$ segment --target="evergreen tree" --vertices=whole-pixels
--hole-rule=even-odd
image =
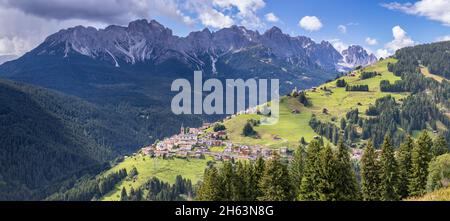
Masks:
[[[203,183],[200,186],[199,191],[198,189],[197,199],[201,201],[219,201],[223,199],[222,197],[221,184],[218,173],[217,169],[214,167],[206,168],[203,179]]]
[[[409,187],[409,181],[411,174],[411,156],[414,145],[414,143],[413,139],[409,136],[408,136],[405,141],[405,142],[401,144],[398,153],[399,182],[398,186],[399,190],[398,192],[401,198],[405,198],[405,197],[409,196],[408,185]]]
[[[336,168],[335,175],[336,177],[335,182],[336,196],[336,200],[340,201],[344,201],[359,200],[359,189],[353,167],[351,163],[350,156],[348,149],[344,144],[341,138],[338,143],[337,149],[336,160]]]
[[[393,148],[391,144],[390,137],[386,135],[384,142],[382,146],[382,150],[381,154],[380,163],[381,195],[381,199],[385,201],[394,201],[399,199],[398,190],[398,170]]]
[[[364,151],[363,155],[361,159],[361,188],[363,199],[366,201],[376,201],[381,199],[380,191],[379,187],[380,183],[379,166],[377,161],[377,157],[375,151],[373,147],[372,141],[369,141]]]
[[[268,160],[265,167],[264,172],[259,184],[261,191],[262,195],[257,200],[264,201],[290,201],[294,199],[294,194],[292,190],[292,185],[287,167],[287,166],[282,163],[278,155],[274,155],[272,159]]]
[[[431,152],[433,157],[436,157],[445,154],[449,152],[448,145],[444,136],[442,135],[440,135],[434,140]]]
[[[343,130],[346,128],[347,123],[345,119],[346,118],[342,118],[340,122],[340,129]]]
[[[296,194],[299,191],[303,174],[304,164],[304,152],[303,147],[304,146],[300,145],[295,152],[294,155],[291,165],[290,169],[290,173],[294,188],[295,188]]]
[[[313,140],[308,146],[306,150],[306,157],[303,172],[302,180],[300,186],[299,194],[298,199],[305,201],[309,201],[320,200],[320,194],[318,188],[320,181],[320,176],[319,178],[320,171],[319,167],[320,163],[319,161],[321,145],[319,141]]]
[[[121,192],[120,201],[127,201],[128,199],[127,192],[125,188],[126,187],[123,187]]]
[[[259,187],[259,183],[264,173],[265,166],[265,162],[263,158],[262,157],[258,157],[255,163],[253,171],[254,177],[257,183],[257,188],[255,188],[255,195],[254,197],[256,198],[262,195],[261,189]]]
[[[249,168],[247,164],[248,163],[243,163],[239,160],[236,165],[235,179],[234,183],[235,187],[234,188],[235,192],[233,198],[234,201],[250,201],[251,190],[249,189],[250,187],[250,183],[249,185],[250,180],[248,176],[249,174],[248,172]]]
[[[336,188],[335,190],[336,184],[336,162],[335,157],[331,148],[330,145],[326,145],[320,152],[319,159],[318,158],[319,166],[319,182],[317,187],[317,191],[319,195],[319,200],[324,201],[336,201]]]
[[[259,180],[257,177],[254,164],[249,163],[245,163],[247,164],[244,164],[244,178],[247,192],[245,200],[250,201],[256,201],[259,193],[260,193],[259,186],[258,187]]]
[[[244,127],[243,130],[243,135],[247,137],[255,136],[257,133],[253,128],[252,124],[249,122],[247,122]]]
[[[410,181],[409,186],[409,191],[410,195],[415,196],[421,195],[425,193],[428,173],[428,166],[432,156],[431,153],[432,140],[431,139],[425,130],[420,136],[414,146],[412,153],[412,159],[411,161],[412,165]]]
[[[236,191],[238,189],[235,183],[236,179],[233,166],[231,162],[227,161],[223,163],[223,166],[220,172],[221,187],[223,191],[223,200],[228,201],[237,200],[238,198]]]
[[[304,137],[301,137],[300,142],[301,145],[306,145],[307,144],[306,141]]]
[[[298,97],[299,102],[303,104],[305,106],[309,106],[310,104],[306,95],[306,92],[302,92],[304,91],[301,92],[298,94],[299,98]]]

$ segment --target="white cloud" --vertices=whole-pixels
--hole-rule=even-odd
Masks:
[[[347,33],[347,27],[344,25],[339,25],[338,28],[337,28],[340,33],[345,34]]]
[[[208,26],[214,28],[223,28],[232,26],[234,23],[233,19],[229,16],[223,14],[212,8],[206,8],[206,9],[199,13],[199,18],[201,21],[203,25]]]
[[[386,49],[378,49],[376,52],[376,57],[381,58],[386,58],[390,56],[391,55],[393,54],[391,53]]]
[[[182,11],[178,0],[131,0],[127,1],[107,0],[98,1],[86,0],[35,0],[31,1],[15,0],[0,0],[0,7],[17,9],[27,14],[33,15],[40,18],[53,19],[60,21],[78,19],[111,24],[126,24],[130,21],[140,18],[150,18],[160,15],[165,16],[184,23],[190,24],[193,20]]]
[[[18,55],[22,54],[26,52],[33,46],[29,40],[28,42],[26,38],[15,37],[11,38],[3,37],[5,38],[0,38],[0,55],[10,55],[8,54]]]
[[[366,44],[373,46],[373,45],[377,45],[378,43],[377,39],[372,38],[368,37],[365,39]]]
[[[34,48],[48,36],[62,29],[78,25],[91,26],[102,28],[110,24],[127,25],[130,21],[141,18],[152,19],[163,17],[190,26],[199,23],[210,28],[222,28],[237,24],[256,29],[265,28],[265,20],[258,17],[258,12],[266,5],[265,0],[151,0],[131,0],[127,1],[109,0],[98,1],[86,0],[35,0],[31,1],[17,0],[0,0],[0,54],[15,54],[20,55]]]
[[[264,27],[264,25],[260,18],[257,15],[257,11],[265,7],[266,4],[264,0],[212,0],[214,6],[219,8],[223,11],[227,11],[232,13],[233,10],[237,10],[237,14],[231,16],[240,21],[240,24],[249,28],[260,28]]]
[[[385,48],[390,50],[390,51],[394,52],[399,49],[406,47],[415,45],[415,43],[400,26],[396,26],[392,29],[394,40],[386,44]]]
[[[329,40],[329,41],[338,52],[343,53],[341,52],[349,48],[348,44],[347,44],[343,42],[339,39],[333,39]]]
[[[60,30],[61,29],[74,26],[81,24],[89,26],[99,27],[100,28],[105,26],[105,24],[97,22],[92,22],[84,20],[74,19],[60,21],[52,19],[41,18],[14,8],[4,8],[0,7],[0,55],[10,54],[15,55],[21,55],[35,47],[44,40],[47,36]]]
[[[198,16],[198,19],[203,25],[214,28],[220,28],[227,27],[234,24],[239,24],[251,28],[257,29],[266,27],[264,23],[257,14],[260,9],[264,8],[266,4],[264,0],[190,0],[185,2],[184,9],[189,12]],[[219,20],[212,20],[217,19]]]
[[[450,41],[450,35],[446,35],[448,36],[443,36],[436,38],[436,41],[440,42],[445,41]]]
[[[392,10],[397,10],[408,14],[420,16],[425,17],[431,20],[437,21],[442,23],[443,25],[450,26],[450,0],[421,0],[414,3],[414,4],[410,3],[406,3],[402,4],[402,3],[395,2],[384,4],[382,6]]]
[[[271,12],[267,14],[266,13],[265,17],[268,22],[270,22],[274,23],[279,22],[279,18],[272,12]]]
[[[320,19],[315,16],[304,16],[299,22],[299,26],[304,29],[308,31],[316,31],[320,30],[323,26],[320,20]]]
[[[392,30],[393,36],[394,39],[390,42],[386,44],[385,44],[384,48],[380,49],[377,50],[376,55],[378,57],[387,57],[393,54],[398,50],[405,47],[414,46],[416,43],[412,38],[408,36],[406,31],[404,30],[399,26],[395,26]]]

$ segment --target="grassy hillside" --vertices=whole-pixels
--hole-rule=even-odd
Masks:
[[[365,111],[369,106],[374,104],[377,99],[390,95],[397,100],[406,97],[410,93],[386,93],[380,91],[380,81],[387,80],[394,82],[401,79],[387,69],[388,63],[395,63],[396,59],[386,59],[364,69],[359,71],[354,71],[355,75],[344,76],[340,78],[345,80],[350,85],[369,85],[369,92],[358,92],[348,91],[344,88],[338,88],[335,80],[317,87],[315,90],[311,89],[307,91],[307,96],[312,105],[306,107],[295,98],[291,97],[282,97],[280,104],[280,119],[278,124],[269,126],[259,126],[255,128],[260,137],[259,139],[246,137],[242,136],[242,129],[248,119],[259,119],[258,115],[240,115],[224,122],[228,132],[230,140],[235,143],[253,145],[267,145],[273,147],[278,147],[282,146],[295,147],[303,136],[307,142],[311,141],[315,136],[318,136],[308,124],[313,114],[319,119],[326,122],[333,122],[338,125],[341,118],[345,117],[346,113],[352,109],[358,108],[361,117],[365,118]],[[361,72],[372,72],[377,71],[380,75],[368,79],[360,80]],[[323,113],[324,108],[328,109],[328,114]],[[294,110],[300,110],[299,114],[291,112]]]
[[[438,190],[435,191],[427,194],[421,197],[415,197],[407,199],[407,201],[450,201],[450,187],[448,188],[446,188]]]
[[[105,176],[111,173],[119,171],[121,169],[126,169],[127,171],[131,171],[133,167],[136,167],[138,174],[136,179],[126,179],[118,184],[115,189],[105,196],[104,196],[102,200],[109,201],[116,201],[120,199],[120,192],[124,186],[129,191],[132,186],[135,190],[144,184],[151,178],[155,177],[165,182],[173,184],[177,175],[182,175],[183,177],[191,180],[193,184],[197,183],[202,177],[208,161],[213,159],[176,159],[164,160],[166,159],[151,158],[147,156],[136,155],[132,157],[128,157],[122,162],[104,173],[100,176]]]
[[[289,146],[295,146],[299,141],[302,136],[309,140],[313,139],[315,136],[319,136],[307,125],[311,117],[311,112],[296,100],[292,98],[285,97],[281,99],[280,106],[280,117],[279,122],[275,125],[262,125],[254,128],[260,137],[259,139],[242,136],[242,130],[247,121],[251,119],[260,119],[260,116],[256,115],[240,115],[224,122],[224,124],[227,129],[229,140],[236,144],[259,145],[263,145],[272,147]],[[299,110],[301,114],[293,114],[291,113],[293,109]]]
[[[386,93],[380,91],[380,81],[385,80],[392,82],[401,79],[387,70],[387,63],[396,63],[396,59],[387,59],[365,68],[359,71],[355,71],[355,76],[345,76],[339,79],[344,79],[348,85],[369,85],[369,92],[358,92],[346,91],[345,88],[340,88],[336,87],[336,81],[330,82],[319,87],[318,91],[308,93],[308,97],[310,98],[313,106],[310,110],[320,118],[329,120],[333,117],[343,118],[347,112],[353,108],[359,108],[360,114],[364,114],[365,110],[379,98],[389,95],[393,96],[397,101],[401,98],[406,97],[409,93]],[[360,78],[361,72],[373,72],[375,71],[382,75],[371,78],[362,80]],[[321,114],[323,108],[326,108],[330,111],[328,115]],[[330,91],[319,90],[325,86]]]

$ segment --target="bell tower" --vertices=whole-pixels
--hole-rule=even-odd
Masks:
[[[182,124],[180,130],[180,134],[185,134],[185,131],[184,124]]]

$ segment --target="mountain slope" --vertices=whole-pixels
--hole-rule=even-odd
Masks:
[[[38,189],[51,185],[83,169],[100,164],[120,154],[129,152],[140,145],[151,142],[151,139],[143,139],[146,135],[136,129],[136,120],[126,115],[90,104],[77,98],[64,95],[56,92],[4,80],[0,80],[0,154],[0,184],[4,188],[0,188],[0,199],[32,199],[31,195],[42,197],[39,193],[32,193]],[[20,191],[8,191],[11,186],[22,189]]]
[[[388,70],[403,64],[403,60],[390,58],[344,76],[315,88],[305,91],[308,102],[306,106],[300,103],[299,97],[287,96],[281,100],[280,115],[280,120],[278,124],[269,126],[258,126],[254,128],[259,135],[258,139],[242,136],[242,129],[248,119],[259,119],[259,115],[240,115],[225,121],[225,125],[228,129],[229,139],[237,144],[256,145],[266,145],[274,147],[288,147],[295,148],[302,137],[309,142],[317,136],[321,136],[333,143],[337,142],[339,137],[343,136],[348,145],[356,147],[362,145],[367,139],[372,139],[377,147],[381,144],[385,135],[390,135],[394,144],[398,145],[408,134],[415,135],[422,130],[427,130],[434,134],[444,134],[445,138],[450,139],[449,100],[450,86],[447,81],[439,82],[425,77],[420,73],[406,73],[399,75]],[[352,91],[352,86],[364,85],[368,87],[368,91]],[[338,81],[345,82],[345,86],[338,86]]]

